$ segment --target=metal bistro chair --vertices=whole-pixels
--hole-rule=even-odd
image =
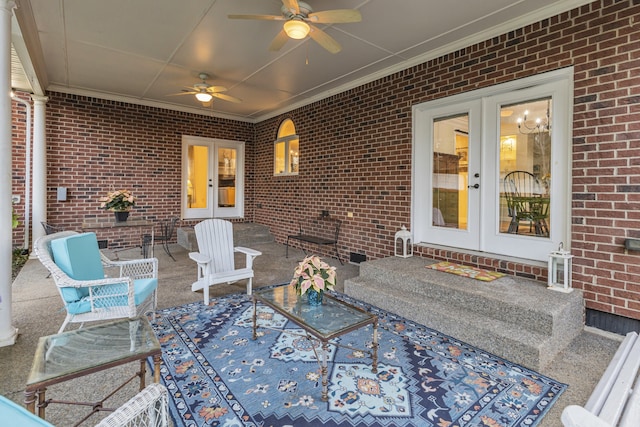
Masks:
[[[48,235],[59,232],[64,231],[62,227],[55,226],[46,222],[41,222],[42,225],[45,231],[45,234]]]
[[[518,234],[520,222],[525,221],[529,221],[529,232],[535,230],[535,234],[539,236],[549,236],[549,231],[546,219],[548,217],[549,203],[548,197],[542,195],[542,186],[536,177],[528,171],[514,171],[507,174],[504,179],[504,191],[507,202],[508,212],[511,219],[508,229],[508,233]]]
[[[169,242],[171,239],[175,230],[177,222],[180,220],[177,216],[160,221],[160,235],[154,235],[154,244],[157,242],[161,242],[164,250],[174,261],[176,261],[169,249]],[[142,239],[142,247],[143,257],[146,258],[149,256],[149,248],[151,244],[151,234],[143,234]]]
[[[55,226],[50,224],[46,222],[40,222],[43,227],[45,231],[45,235],[48,235],[64,231],[65,230],[61,227]],[[51,277],[51,273],[48,273],[46,277],[47,278]]]

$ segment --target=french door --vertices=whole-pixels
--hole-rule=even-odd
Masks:
[[[182,204],[183,218],[188,219],[222,217],[243,217],[244,185],[244,142],[188,136],[183,136],[182,153],[183,164],[182,177]]]
[[[467,94],[422,104],[414,108],[414,153],[412,215],[414,241],[543,261],[562,243],[569,248],[569,185],[570,85],[567,81],[569,74],[560,72],[515,82]]]
[[[422,190],[421,198],[415,201],[427,221],[413,227],[415,231],[420,232],[424,229],[428,233],[430,242],[470,249],[478,249],[480,244],[480,184],[482,180],[481,171],[481,144],[480,133],[481,105],[477,102],[463,102],[421,112],[416,132],[424,138],[419,151],[414,156],[421,164],[415,168],[424,168],[423,178],[420,183],[416,183]]]

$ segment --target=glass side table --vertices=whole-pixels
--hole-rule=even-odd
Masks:
[[[134,361],[140,360],[140,370],[121,385],[117,390],[137,377],[140,381],[140,390],[144,389],[146,371],[145,364],[147,357],[154,357],[154,382],[159,382],[161,355],[161,347],[146,316],[130,319],[122,319],[80,329],[42,337],[39,340],[25,391],[25,404],[28,410],[35,413],[37,407],[39,417],[45,419],[45,408],[51,403],[61,403],[88,406],[94,409],[76,425],[80,424],[96,412],[113,410],[103,407],[104,402],[111,394],[104,399],[96,403],[56,401],[45,397],[46,387]]]
[[[371,324],[373,328],[372,346],[371,351],[361,350],[372,355],[372,372],[377,374],[378,320],[377,316],[352,305],[325,294],[321,305],[311,307],[307,302],[307,296],[298,296],[295,291],[294,286],[286,286],[254,290],[253,295],[254,312],[253,317],[253,339],[257,339],[257,301],[261,302],[295,323],[305,330],[307,339],[316,339],[321,342],[321,352],[316,357],[321,368],[322,384],[322,401],[328,401],[328,347],[330,340],[337,337]]]

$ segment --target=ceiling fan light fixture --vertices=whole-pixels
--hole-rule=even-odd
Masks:
[[[205,92],[198,92],[200,93],[196,93],[195,96],[199,102],[209,102],[214,97],[210,94]]]
[[[290,20],[284,23],[284,30],[288,37],[295,39],[302,39],[306,37],[310,30],[309,26],[306,22],[296,19],[293,20]]]

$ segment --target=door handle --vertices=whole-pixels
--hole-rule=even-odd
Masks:
[[[468,188],[472,188],[477,189],[479,188],[479,184],[477,183],[473,185],[469,185]]]

